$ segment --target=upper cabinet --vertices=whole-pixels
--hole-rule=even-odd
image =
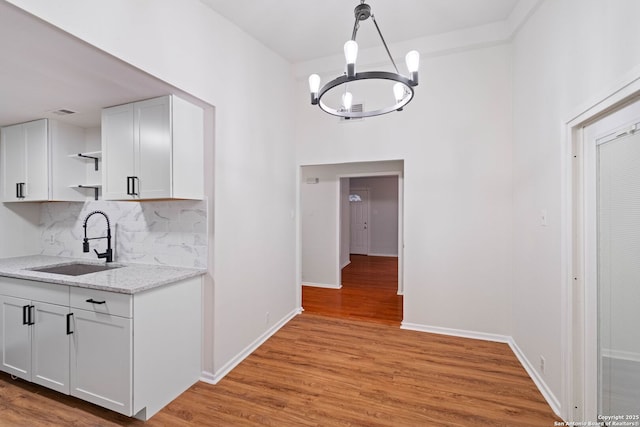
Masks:
[[[81,128],[49,119],[43,119],[30,122],[3,127],[0,131],[1,178],[2,200],[6,202],[61,200],[69,201],[84,200],[84,196],[70,188],[71,184],[77,181],[79,176],[84,175],[84,167],[79,164],[68,164],[68,152],[79,152],[84,144],[84,132]]]
[[[107,108],[102,111],[102,154],[103,158],[102,187],[103,198],[109,200],[175,199],[202,199],[204,194],[203,130],[203,110],[173,95],[158,98]]]

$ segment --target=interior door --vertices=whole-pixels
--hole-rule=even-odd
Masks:
[[[632,414],[639,415],[640,405],[640,308],[640,121],[597,140],[597,216],[598,278],[598,414],[607,416]]]
[[[578,244],[583,246],[584,278],[584,290],[575,289],[574,300],[578,307],[574,321],[576,348],[585,348],[575,353],[573,361],[577,368],[574,386],[578,392],[574,406],[579,409],[576,415],[584,421],[598,421],[600,416],[638,414],[640,398],[640,328],[640,311],[637,306],[640,299],[640,185],[640,102],[635,102],[583,128],[582,166],[582,202],[584,213],[584,242]]]
[[[350,254],[356,254],[367,255],[369,251],[369,193],[367,189],[351,190],[349,195],[351,224],[350,222]]]

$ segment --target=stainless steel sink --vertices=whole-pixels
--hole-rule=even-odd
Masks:
[[[72,276],[78,276],[107,270],[120,268],[120,266],[114,266],[103,264],[77,263],[51,266],[29,269],[33,271]]]

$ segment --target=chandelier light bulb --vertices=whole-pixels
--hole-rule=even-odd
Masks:
[[[310,74],[308,81],[309,83],[309,87],[311,95],[312,104],[317,104],[318,94],[319,89],[320,85],[320,76],[317,74],[313,74],[311,76]]]
[[[355,77],[355,65],[357,57],[358,51],[358,46],[357,42],[353,40],[348,40],[344,45],[344,52],[347,65],[347,77]]]
[[[345,92],[342,96],[342,104],[345,110],[350,110],[352,105],[352,94],[349,92]]]
[[[413,51],[408,52],[405,58],[408,71],[410,72],[412,81],[417,84],[418,82],[418,72],[419,68],[420,56],[419,52],[415,50],[411,50]]]
[[[400,83],[396,83],[393,87],[394,96],[397,103],[399,103],[404,99],[405,95],[405,89],[404,85]]]

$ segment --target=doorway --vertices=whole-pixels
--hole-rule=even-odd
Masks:
[[[640,333],[636,327],[640,322],[638,306],[640,299],[640,167],[640,102],[636,101],[619,108],[614,112],[580,126],[575,152],[582,161],[575,167],[574,198],[575,207],[574,246],[574,280],[584,276],[582,288],[576,287],[572,300],[574,309],[572,318],[573,344],[584,351],[574,353],[573,384],[576,419],[607,422],[608,417],[623,415],[638,416],[640,397]]]
[[[403,161],[386,161],[335,165],[302,166],[301,186],[302,270],[302,306],[306,312],[322,312],[333,316],[357,318],[400,325],[403,311],[402,282],[402,217]],[[389,221],[389,211],[393,212],[393,221]],[[335,215],[335,221],[331,216],[332,208]],[[387,196],[390,189],[394,197]]]

